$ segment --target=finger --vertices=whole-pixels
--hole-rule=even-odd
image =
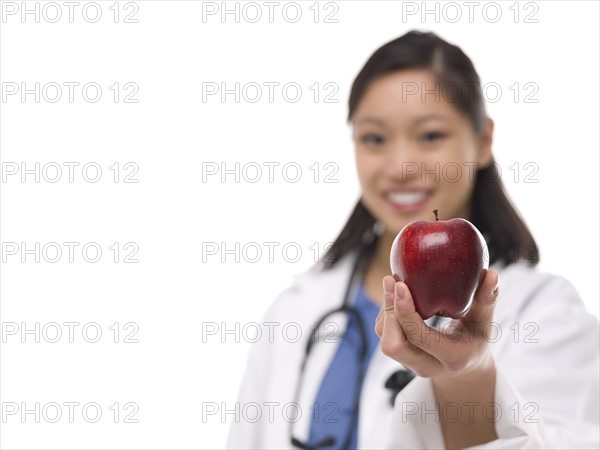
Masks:
[[[460,320],[465,322],[476,323],[483,325],[490,323],[493,319],[493,316],[499,292],[499,275],[494,269],[488,270],[481,284],[475,294],[473,305],[465,317]]]
[[[442,367],[442,361],[446,361],[449,355],[460,356],[456,354],[456,347],[451,347],[454,341],[447,339],[443,332],[429,326],[424,321],[416,311],[411,293],[405,283],[397,282],[396,287],[397,293],[399,298],[396,304],[397,310],[397,315],[409,342],[414,346],[430,356],[434,360]]]
[[[377,333],[377,336],[381,337],[381,332],[383,329],[383,303],[379,309],[379,313],[377,313],[377,317],[375,320],[375,333]],[[383,287],[384,292],[385,294],[385,284]],[[384,282],[385,283],[385,279]]]
[[[377,335],[381,338],[383,331],[383,320],[385,309],[385,299],[384,302],[381,307],[377,316],[375,323],[375,331]],[[384,297],[387,288],[389,291],[389,287],[386,286],[386,280],[384,276],[383,283],[383,287]]]
[[[396,296],[395,307],[396,315],[399,322],[409,341],[414,345],[421,348],[428,335],[434,333],[434,329],[426,325],[422,318],[416,311],[411,293],[405,283],[401,282],[397,282],[395,286],[395,292]]]
[[[386,338],[386,345],[389,341],[392,345],[398,345],[403,342],[406,342],[406,337],[402,331],[395,314],[394,305],[395,295],[394,290],[395,280],[390,275],[383,278],[384,296],[382,330],[381,338]]]
[[[384,312],[383,304],[380,309],[376,318],[376,321],[380,320],[383,315],[383,310]]]
[[[416,311],[414,305],[410,292],[406,285],[400,281],[395,284],[395,294],[394,309],[395,315],[409,343],[409,352],[407,357],[414,360],[412,364],[421,368],[421,372],[426,369],[429,372],[442,369],[441,363],[432,352],[432,338],[429,334],[435,335],[439,332],[428,326]],[[406,364],[411,364],[408,360]]]
[[[383,304],[379,312],[375,322],[375,331],[377,335],[381,338],[381,336],[383,329],[383,313],[384,309]]]

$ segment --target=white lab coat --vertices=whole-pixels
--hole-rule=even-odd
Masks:
[[[573,286],[564,279],[516,263],[505,268],[494,266],[500,277],[500,293],[494,316],[494,330],[488,330],[497,370],[495,396],[498,439],[476,448],[494,449],[557,448],[566,449],[599,448],[599,328],[597,319],[588,313]],[[293,406],[294,394],[310,328],[324,312],[340,305],[353,264],[354,256],[347,256],[329,271],[320,271],[316,266],[295,278],[293,285],[278,296],[265,315],[264,322],[276,323],[267,326],[280,330],[288,323],[287,333],[263,333],[262,339],[252,345],[238,400],[241,410],[252,411],[231,425],[227,448],[291,449],[289,425],[294,421],[294,435],[306,443],[312,414],[310,407],[314,403],[321,380],[336,350],[337,344],[322,342],[314,345],[305,374],[298,409]],[[403,366],[382,353],[378,346],[369,364],[360,397],[358,444],[359,449],[424,449],[445,448],[430,379],[416,377],[398,395],[393,408],[390,404],[390,391],[383,387],[389,376]],[[333,341],[331,334],[335,327],[343,333],[346,318],[342,316],[331,320],[321,337]],[[302,331],[300,339],[295,342],[298,325]],[[447,417],[454,417],[455,411],[447,410]],[[300,419],[293,419],[295,410],[301,414]],[[493,417],[493,409],[488,409],[488,416]]]

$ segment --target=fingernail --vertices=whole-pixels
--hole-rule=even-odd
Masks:
[[[492,291],[492,294],[494,294],[498,291],[499,287],[499,277],[497,274],[497,280],[495,286]]]
[[[498,292],[498,288],[500,287],[500,277],[498,274],[498,272],[496,272],[496,284],[492,290],[492,293],[489,295],[493,296],[497,294],[495,293]]]

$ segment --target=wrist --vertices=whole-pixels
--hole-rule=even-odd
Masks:
[[[494,359],[492,353],[488,350],[477,362],[457,372],[445,373],[432,378],[434,385],[442,386],[450,384],[455,386],[458,384],[463,384],[467,386],[479,385],[487,380],[495,378],[495,372],[496,372]]]

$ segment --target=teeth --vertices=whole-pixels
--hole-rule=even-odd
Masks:
[[[427,197],[427,192],[405,192],[403,193],[392,193],[388,194],[388,198],[394,203],[404,206],[407,206],[415,204],[421,201]]]

